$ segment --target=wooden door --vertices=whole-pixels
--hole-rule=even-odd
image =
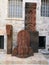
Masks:
[[[31,31],[36,31],[36,3],[26,3],[25,6],[25,29]]]

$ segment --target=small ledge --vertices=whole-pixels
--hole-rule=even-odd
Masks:
[[[20,21],[24,21],[24,19],[22,18],[6,18],[6,20],[13,20]]]

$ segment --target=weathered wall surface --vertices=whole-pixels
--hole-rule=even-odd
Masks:
[[[25,20],[24,22],[25,14],[25,2],[34,2],[32,3],[36,2],[37,3],[36,16],[36,30],[39,31],[39,35],[42,36],[46,36],[47,40],[46,40],[46,44],[48,44],[47,39],[48,41],[49,40],[48,35],[49,37],[49,18],[47,17],[43,18],[45,17],[41,17],[40,13],[41,7],[41,0],[23,0],[23,18],[22,19],[18,19],[14,18],[15,19],[11,18],[13,19],[9,18],[8,17],[8,0],[0,0],[0,31],[1,29],[4,33],[3,32],[4,38],[4,46],[5,44],[4,49],[6,50],[7,41],[6,28],[6,24],[11,24],[13,27],[13,45],[15,46],[17,42],[17,35],[18,31],[22,30],[22,28],[23,30],[25,26],[24,25]]]

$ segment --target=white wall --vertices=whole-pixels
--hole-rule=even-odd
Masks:
[[[0,0],[0,30],[3,30],[4,34],[3,33],[4,37],[4,50],[8,51],[7,50],[7,39],[6,28],[6,24],[11,24],[13,27],[13,45],[15,46],[17,43],[17,34],[20,30],[24,29],[24,17],[21,19],[12,19],[8,18],[8,0]]]
[[[11,24],[13,27],[13,45],[15,46],[17,42],[16,43],[17,38],[16,40],[18,31],[21,31],[19,30],[24,29],[24,23],[25,21],[24,22],[25,16],[25,2],[33,2],[37,3],[36,14],[36,30],[39,31],[39,35],[42,36],[46,36],[46,39],[48,35],[49,37],[49,18],[47,18],[41,17],[40,13],[41,7],[41,0],[23,0],[23,18],[21,19],[12,19],[8,18],[7,14],[8,16],[8,0],[0,0],[0,29],[4,31],[4,40],[5,48],[3,49],[7,50],[6,47],[7,49],[6,45],[7,47],[7,41],[6,28],[6,24]],[[47,39],[46,40],[46,41],[49,40],[49,38]],[[48,44],[48,42],[45,43]]]

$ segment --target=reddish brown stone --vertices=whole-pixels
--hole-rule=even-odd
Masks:
[[[7,37],[7,54],[11,54],[12,52],[12,37],[13,33],[12,35],[13,31],[12,33],[13,30],[12,25],[6,25],[6,29]]]
[[[30,34],[25,30],[23,30],[19,32],[17,38],[17,42],[19,46],[26,46],[26,45],[30,46]]]
[[[12,35],[12,25],[6,25],[6,31],[7,35]]]
[[[26,3],[25,12],[25,29],[27,30],[36,31],[36,3]]]
[[[13,55],[21,58],[25,58],[30,56],[33,55],[32,49],[30,48],[30,35],[29,32],[25,30],[23,30],[19,32],[17,38],[18,47],[16,49],[14,49],[13,54]],[[17,53],[15,52],[17,50]],[[17,54],[18,53],[18,54]]]
[[[16,56],[18,53],[18,49],[17,51],[18,48],[17,47],[13,49],[12,54],[14,56]]]
[[[35,23],[34,25],[30,24],[29,23],[26,27],[28,31],[36,31],[35,28]]]
[[[34,53],[32,48],[30,47],[29,46],[29,51],[31,51],[27,54],[31,55],[35,55],[32,53]]]

